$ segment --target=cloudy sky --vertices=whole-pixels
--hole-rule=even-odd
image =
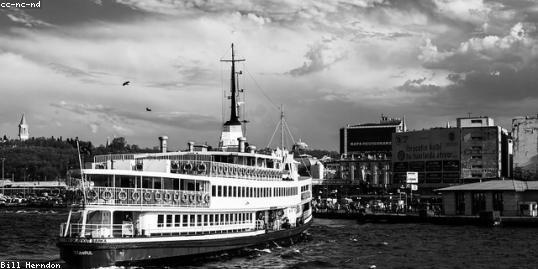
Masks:
[[[405,118],[411,130],[443,125],[467,114],[492,116],[502,127],[509,128],[513,116],[537,114],[538,84],[538,4],[534,1],[511,0],[499,1],[459,0],[406,1],[402,0],[313,0],[309,1],[283,0],[250,1],[244,0],[41,0],[41,9],[33,10],[2,9],[0,16],[0,132],[15,138],[21,114],[26,113],[31,136],[79,137],[103,145],[108,137],[125,136],[128,143],[151,147],[158,144],[157,136],[168,135],[171,149],[185,148],[189,140],[215,145],[220,135],[223,93],[229,86],[229,65],[219,62],[229,57],[231,42],[235,43],[238,56],[247,60],[237,66],[243,71],[241,87],[245,88],[247,103],[245,109],[249,123],[247,129],[249,141],[261,148],[267,145],[279,119],[278,106],[283,105],[291,132],[314,148],[338,150],[338,129],[349,123],[377,122],[382,114]],[[125,87],[121,84],[127,80],[132,83]]]

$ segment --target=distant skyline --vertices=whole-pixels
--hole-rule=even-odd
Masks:
[[[158,136],[168,135],[170,149],[184,149],[188,141],[217,145],[220,133],[223,91],[229,88],[229,65],[218,61],[230,57],[230,43],[234,43],[239,57],[247,59],[237,67],[243,71],[241,86],[247,93],[248,140],[259,148],[266,146],[279,120],[278,107],[282,104],[292,133],[313,148],[335,150],[339,148],[338,131],[345,125],[379,121],[381,114],[391,117],[405,117],[409,130],[445,126],[448,121],[455,126],[456,118],[469,115],[493,117],[496,123],[510,130],[511,119],[517,116],[536,115],[538,96],[538,2],[529,0],[454,0],[409,1],[401,0],[343,0],[281,1],[197,0],[176,1],[160,0],[41,0],[41,9],[27,10],[0,9],[0,133],[16,139],[21,115],[26,114],[30,136],[78,137],[98,145],[105,143],[107,138],[123,136],[129,143],[147,147],[158,146]]]

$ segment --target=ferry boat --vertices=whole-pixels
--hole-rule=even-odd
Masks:
[[[312,224],[311,200],[312,196],[311,177],[300,175],[292,153],[278,148],[268,153],[257,152],[256,147],[247,143],[237,111],[238,92],[236,80],[235,63],[243,60],[235,59],[232,43],[232,59],[224,61],[231,62],[231,76],[230,119],[224,123],[219,144],[214,150],[207,146],[189,142],[187,151],[167,152],[167,136],[160,137],[161,153],[145,153],[95,156],[90,168],[81,170],[84,178],[80,203],[72,206],[67,221],[61,224],[58,245],[61,257],[70,266],[78,268],[154,263],[187,256],[195,256],[269,243],[298,236]]]

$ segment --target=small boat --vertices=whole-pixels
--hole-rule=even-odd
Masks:
[[[90,169],[82,169],[83,179],[80,202],[72,206],[66,222],[62,223],[58,240],[61,258],[74,268],[78,268],[155,263],[179,257],[196,256],[270,243],[296,237],[309,228],[313,220],[311,207],[312,181],[310,177],[299,176],[298,162],[294,160],[293,153],[278,148],[268,153],[258,153],[255,146],[247,146],[240,119],[236,110],[238,93],[235,80],[235,57],[232,44],[231,73],[230,119],[223,125],[219,146],[215,149],[189,142],[187,151],[168,152],[166,148],[167,137],[161,137],[161,153],[124,154],[95,156]]]

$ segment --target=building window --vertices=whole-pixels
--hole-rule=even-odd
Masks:
[[[456,211],[456,214],[459,215],[464,215],[465,213],[465,197],[463,192],[455,192]]]
[[[471,120],[471,123],[482,123],[482,120]]]
[[[480,213],[481,212],[486,210],[486,204],[485,193],[481,192],[473,192],[472,195],[472,206],[471,210],[472,215],[476,215]]]
[[[492,197],[493,201],[493,210],[496,211],[500,211],[502,216],[502,213],[504,209],[502,192],[494,192]]]

